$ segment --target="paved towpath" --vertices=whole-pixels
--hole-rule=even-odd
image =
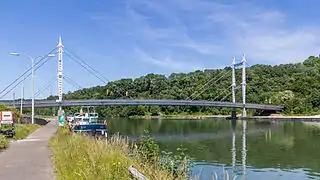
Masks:
[[[53,171],[51,159],[51,153],[49,145],[49,141],[51,136],[56,132],[57,128],[57,121],[52,119],[48,124],[38,129],[28,136],[26,139],[12,142],[9,148],[0,153],[0,179],[7,180],[54,180],[55,178]]]

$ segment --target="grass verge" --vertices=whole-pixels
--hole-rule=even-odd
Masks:
[[[2,135],[0,135],[0,149],[4,149],[8,147],[9,143],[8,139],[6,138]]]
[[[15,136],[12,138],[7,138],[4,136],[0,134],[0,149],[4,149],[9,147],[9,140],[12,139],[18,140],[20,139],[24,139],[30,134],[41,126],[36,124],[22,124],[18,126],[15,126]],[[4,128],[2,129],[7,129],[5,128]]]
[[[20,125],[15,127],[15,137],[14,135],[13,139],[25,139],[26,137],[37,129],[41,127],[41,125],[35,124],[22,124]]]
[[[53,159],[58,179],[70,180],[77,179],[95,180],[100,179],[118,179],[116,180],[125,179],[132,179],[129,172],[128,168],[132,165],[149,179],[165,180],[169,179],[173,179],[173,175],[166,171],[161,169],[156,165],[145,162],[138,154],[133,158],[129,157],[133,148],[127,140],[118,136],[111,137],[108,141],[98,140],[89,137],[78,135],[72,135],[67,129],[60,128],[50,142],[53,152]]]

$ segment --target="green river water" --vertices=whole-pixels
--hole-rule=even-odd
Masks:
[[[136,138],[142,135],[145,129],[149,130],[158,142],[163,150],[175,151],[175,149],[181,145],[188,149],[188,154],[196,160],[196,165],[193,169],[193,173],[201,179],[210,179],[211,175],[216,173],[220,180],[222,176],[223,169],[227,170],[231,178],[236,175],[236,179],[259,180],[279,179],[297,180],[320,179],[320,125],[316,123],[293,122],[287,121],[264,122],[250,121],[243,121],[239,120],[235,122],[223,119],[193,120],[144,120],[122,119],[111,119],[107,121],[109,133],[119,132],[123,135],[129,136],[129,138]]]

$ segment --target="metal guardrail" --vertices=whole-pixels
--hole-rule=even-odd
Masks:
[[[201,106],[216,107],[243,108],[244,105],[241,103],[222,102],[212,101],[198,101],[176,100],[132,100],[128,99],[126,100],[120,99],[122,100],[111,99],[113,100],[107,99],[93,99],[89,100],[64,100],[61,102],[57,102],[53,100],[39,100],[35,101],[35,108],[55,107],[62,106],[62,107],[73,106],[129,106],[146,105],[151,106],[155,105],[160,106]],[[271,105],[261,104],[252,104],[248,103],[250,104],[245,104],[245,108],[250,109],[272,110],[276,110],[280,111],[284,109],[284,106]],[[23,108],[31,108],[31,101],[25,101],[23,104]],[[13,106],[13,102],[5,101],[0,101],[0,104],[4,104],[8,106]],[[17,108],[21,106],[16,105]]]

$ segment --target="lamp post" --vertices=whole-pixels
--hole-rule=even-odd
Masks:
[[[20,116],[19,120],[18,125],[20,125],[20,123],[23,117],[21,116],[23,115],[22,110],[24,108],[22,108],[24,96],[24,85],[22,81],[22,90],[21,94],[22,92],[21,97],[20,112]]]
[[[23,55],[27,57],[31,60],[32,66],[32,112],[31,119],[33,125],[34,123],[34,95],[35,81],[34,70],[35,72],[34,65],[35,58],[34,58],[31,56],[25,53],[21,53],[13,52],[8,54],[18,56]],[[42,56],[38,56],[36,59],[40,57],[55,57],[55,55],[53,54],[49,54]]]

